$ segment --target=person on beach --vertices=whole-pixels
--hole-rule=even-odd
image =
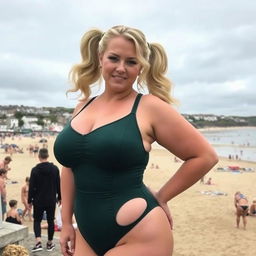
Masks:
[[[7,170],[5,169],[0,169],[0,190],[1,202],[2,216],[1,216],[3,221],[5,216],[6,210],[6,197],[7,199],[6,194],[7,194],[6,191],[6,186]]]
[[[61,231],[62,227],[61,211],[62,207],[61,205],[58,205],[56,209],[56,214],[55,223],[54,228],[55,226],[55,231]],[[43,229],[47,229],[48,227],[48,223],[43,223],[42,225],[41,223],[41,228]],[[76,230],[77,226],[77,225],[74,217],[73,216],[72,223],[73,226]]]
[[[239,191],[237,191],[234,196],[234,202],[236,209],[236,227],[239,228],[240,223],[240,219],[242,216],[243,222],[244,229],[246,229],[247,221],[247,217],[249,210],[249,205],[248,200],[245,195],[244,195]]]
[[[256,217],[256,199],[254,199],[250,207],[249,214],[251,216],[252,216]]]
[[[210,176],[205,184],[208,185],[216,185],[212,182],[212,178]]]
[[[10,208],[7,213],[7,216],[5,221],[8,222],[16,224],[22,224],[21,216],[19,214],[17,208],[17,204],[18,204],[17,200],[10,200],[9,202],[9,206]]]
[[[26,177],[25,180],[25,184],[22,186],[21,191],[21,200],[24,206],[24,209],[22,213],[22,219],[24,219],[26,215],[27,214],[28,214],[29,220],[30,221],[32,221],[32,217],[31,210],[32,210],[28,203],[28,199],[29,183],[29,177]]]
[[[0,161],[0,169],[5,169],[6,171],[10,171],[11,169],[9,166],[9,165],[12,160],[13,159],[9,156],[7,156],[3,159],[5,160]]]
[[[171,83],[165,75],[167,68],[167,57],[163,47],[157,43],[149,43],[140,30],[120,25],[115,26],[104,32],[98,29],[92,29],[85,33],[81,42],[82,62],[74,66],[71,71],[71,76],[74,86],[70,91],[75,92],[80,91],[83,97],[75,109],[72,119],[57,137],[54,146],[55,157],[63,166],[61,174],[62,209],[62,230],[60,236],[60,242],[63,255],[85,256],[94,256],[98,255],[113,256],[143,255],[152,256],[171,256],[173,249],[173,241],[171,228],[172,220],[167,203],[173,198],[194,184],[217,163],[216,153],[203,136],[175,110],[169,105],[175,101],[169,94]],[[144,185],[142,178],[148,162],[151,144],[155,141],[184,161],[174,176],[169,179],[158,191],[152,191]],[[91,86],[101,78],[105,81],[104,92],[96,97],[91,97]],[[149,93],[144,95],[136,91],[133,86],[136,81],[139,88],[146,83]],[[78,226],[76,232],[72,225],[73,210]]]
[[[36,143],[33,147],[33,151],[34,157],[37,157],[39,151],[39,147]]]
[[[47,251],[52,251],[55,247],[54,243],[52,242],[54,233],[54,218],[55,214],[56,202],[60,204],[61,200],[60,187],[60,178],[59,171],[58,167],[48,161],[49,154],[47,149],[41,148],[39,152],[38,156],[40,163],[35,166],[31,171],[29,185],[28,198],[28,202],[30,209],[33,204],[33,215],[34,219],[33,224],[36,241],[36,245],[32,248],[32,252],[40,251],[42,250],[41,235],[41,223],[43,216],[44,212],[46,212],[48,227],[48,241],[46,245]]]

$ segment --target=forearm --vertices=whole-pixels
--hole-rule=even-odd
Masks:
[[[158,191],[157,195],[158,199],[162,201],[163,202],[167,202],[190,187],[195,183],[211,169],[217,162],[217,158],[213,156],[203,156],[201,157],[196,157],[185,161],[178,170],[168,182]]]
[[[62,221],[63,225],[68,224],[72,224],[73,209],[74,193],[74,179],[73,174],[71,169],[63,167],[61,174],[61,185],[62,205]]]

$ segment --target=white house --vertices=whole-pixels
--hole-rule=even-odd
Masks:
[[[0,120],[0,132],[4,132],[8,131],[8,129],[6,124],[7,123],[2,120]]]
[[[7,118],[6,123],[6,124],[9,129],[13,129],[18,128],[19,125],[17,124],[19,124],[18,119],[17,119],[13,117],[11,118]]]
[[[38,118],[36,117],[23,116],[22,119],[24,123],[23,128],[28,129],[30,129],[35,130],[32,128],[36,128],[36,131],[39,127],[37,123],[36,123],[38,120]]]

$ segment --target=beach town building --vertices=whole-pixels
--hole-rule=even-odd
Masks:
[[[28,116],[24,116],[23,115],[22,120],[24,123],[22,127],[22,128],[26,129],[30,129],[34,131],[41,131],[43,127],[41,125],[37,124],[38,120],[38,118],[36,117],[30,116],[32,117]]]
[[[194,119],[197,120],[213,121],[217,121],[217,119],[218,121],[217,116],[213,115],[193,115]]]
[[[9,129],[14,130],[18,128],[19,126],[19,120],[16,118],[14,118],[10,117],[6,119],[6,124],[8,128]]]
[[[4,120],[0,119],[0,131],[3,132],[7,132],[8,130],[6,122]]]

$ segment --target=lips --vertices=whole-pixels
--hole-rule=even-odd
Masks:
[[[125,77],[117,75],[112,75],[112,77],[119,79],[123,79],[124,80],[128,78],[126,77]]]

